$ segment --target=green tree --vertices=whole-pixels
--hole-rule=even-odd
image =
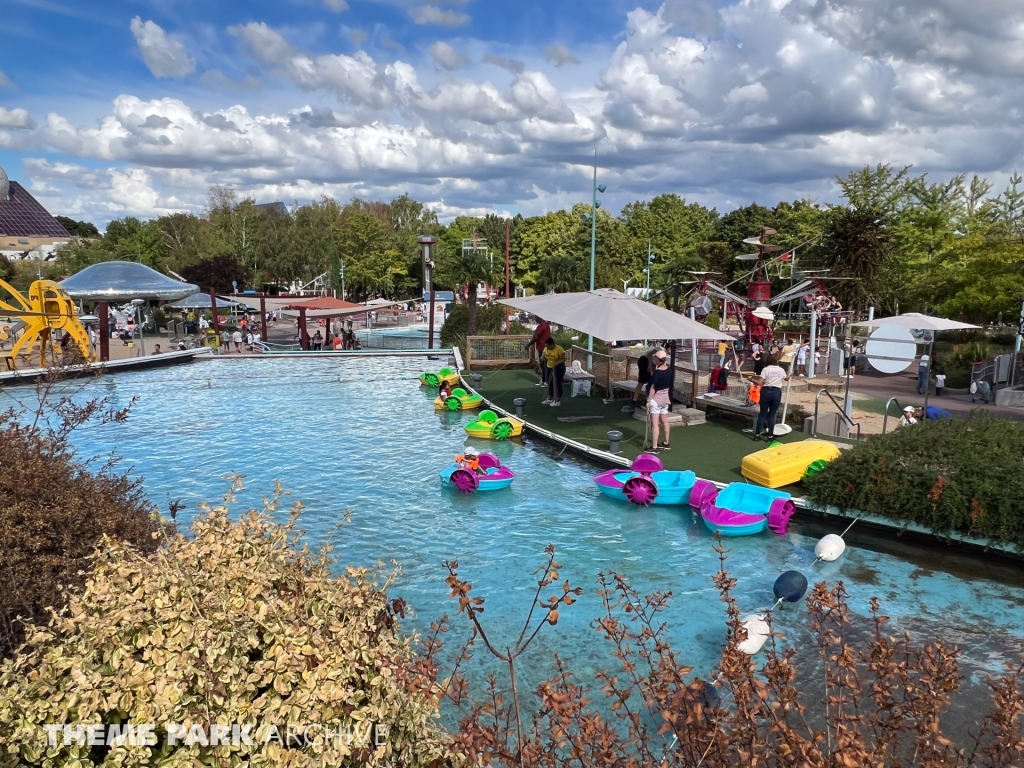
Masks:
[[[490,259],[486,253],[477,249],[462,249],[460,243],[460,248],[456,250],[447,249],[441,254],[437,264],[437,274],[441,282],[454,288],[465,285],[467,294],[468,316],[468,335],[474,335],[478,332],[477,310],[478,284],[483,283],[493,283],[494,273]]]
[[[555,292],[560,293],[582,291],[588,287],[588,276],[584,277],[584,265],[581,259],[573,256],[551,256],[543,263],[537,283],[539,293]]]
[[[579,219],[574,217],[572,213],[561,210],[534,217],[524,219],[513,235],[513,252],[517,255],[513,267],[513,278],[516,283],[531,289],[536,289],[542,266],[547,259],[553,256],[580,256],[578,238],[580,226]],[[589,255],[589,242],[586,250]]]
[[[100,233],[95,225],[89,222],[83,221],[77,221],[69,217],[63,216],[55,216],[55,220],[62,225],[67,232],[72,236],[85,238],[94,237],[99,237]]]
[[[892,260],[892,236],[887,227],[884,216],[880,212],[842,207],[835,209],[823,233],[821,249],[833,277],[850,278],[829,287],[847,305],[863,309],[870,305],[894,307],[898,284],[891,279],[890,269]]]

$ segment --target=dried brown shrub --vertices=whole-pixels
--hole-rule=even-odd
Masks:
[[[450,566],[448,583],[471,622],[472,636],[457,652],[446,692],[462,716],[455,743],[475,764],[551,768],[590,768],[656,766],[660,768],[730,768],[737,766],[813,768],[1007,768],[1024,765],[1024,665],[1010,668],[1004,676],[988,681],[994,706],[988,715],[979,714],[973,737],[958,746],[943,732],[942,717],[960,684],[959,651],[938,640],[918,644],[908,636],[889,636],[877,601],[872,601],[869,623],[851,617],[842,581],[830,588],[823,582],[814,586],[805,603],[816,646],[788,647],[774,633],[758,658],[749,657],[736,647],[747,637],[732,592],[736,582],[725,572],[725,551],[719,546],[721,566],[715,580],[726,612],[727,642],[710,681],[696,677],[669,646],[663,615],[672,594],[639,595],[622,574],[603,574],[598,578],[605,613],[594,625],[610,642],[617,669],[597,675],[603,697],[575,678],[567,661],[556,657],[554,676],[536,688],[532,707],[523,707],[513,684],[508,692],[493,678],[475,699],[461,670],[475,643],[482,641],[489,652],[503,659],[503,640],[486,636],[479,616],[485,601],[481,596],[467,599],[470,588]],[[546,600],[538,589],[533,608],[545,611],[535,631],[540,631],[562,594],[570,594],[568,582]],[[424,655],[436,661],[443,646],[439,636],[450,629],[446,619],[435,624]],[[555,583],[550,575],[553,553],[550,549],[541,587]],[[523,709],[532,710],[525,728]],[[857,644],[852,636],[867,637]]]
[[[73,430],[89,422],[122,422],[129,409],[112,409],[106,399],[91,399],[82,404],[81,384],[72,386],[63,380],[60,371],[54,371],[26,398],[0,414],[0,641],[0,659],[12,654],[25,637],[24,622],[47,622],[50,608],[60,609],[66,602],[65,592],[82,586],[88,559],[104,536],[128,543],[143,552],[152,552],[158,544],[153,535],[158,528],[153,508],[144,499],[139,481],[118,471],[115,457],[99,462],[79,458],[68,441]],[[8,390],[6,395],[17,398],[17,390]]]

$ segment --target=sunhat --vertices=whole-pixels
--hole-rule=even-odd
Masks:
[[[655,356],[659,359],[665,359],[667,356],[666,352],[662,349],[660,349],[655,352]]]
[[[903,408],[904,413],[905,412],[912,412],[916,409],[912,406],[908,405]]]
[[[470,456],[477,456],[479,452],[475,447],[467,447],[465,450],[465,455]]]

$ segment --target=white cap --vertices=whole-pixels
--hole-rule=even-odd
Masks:
[[[915,409],[912,405],[908,405],[903,408],[903,412],[914,411]]]
[[[480,453],[475,447],[469,446],[464,450],[465,455],[470,456],[476,456]]]
[[[667,355],[664,349],[659,349],[655,352],[655,356],[659,359],[664,359],[668,356]]]

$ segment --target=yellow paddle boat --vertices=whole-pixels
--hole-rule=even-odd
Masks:
[[[501,418],[494,411],[485,410],[480,413],[476,419],[466,424],[463,428],[470,437],[485,439],[504,440],[522,435],[524,426],[523,422],[517,419],[509,417]]]
[[[430,387],[438,387],[442,383],[447,383],[453,387],[460,382],[460,376],[456,371],[446,366],[436,373],[429,372],[425,372],[420,375],[419,379],[422,385]]]
[[[434,400],[434,407],[438,410],[446,410],[453,411],[479,409],[484,399],[479,395],[471,395],[460,387],[453,390],[449,396],[445,397],[440,396]]]
[[[795,483],[823,469],[828,463],[839,456],[840,450],[834,443],[818,440],[809,439],[794,443],[774,445],[746,456],[741,461],[741,474],[746,478],[760,485],[770,488],[777,488]]]

